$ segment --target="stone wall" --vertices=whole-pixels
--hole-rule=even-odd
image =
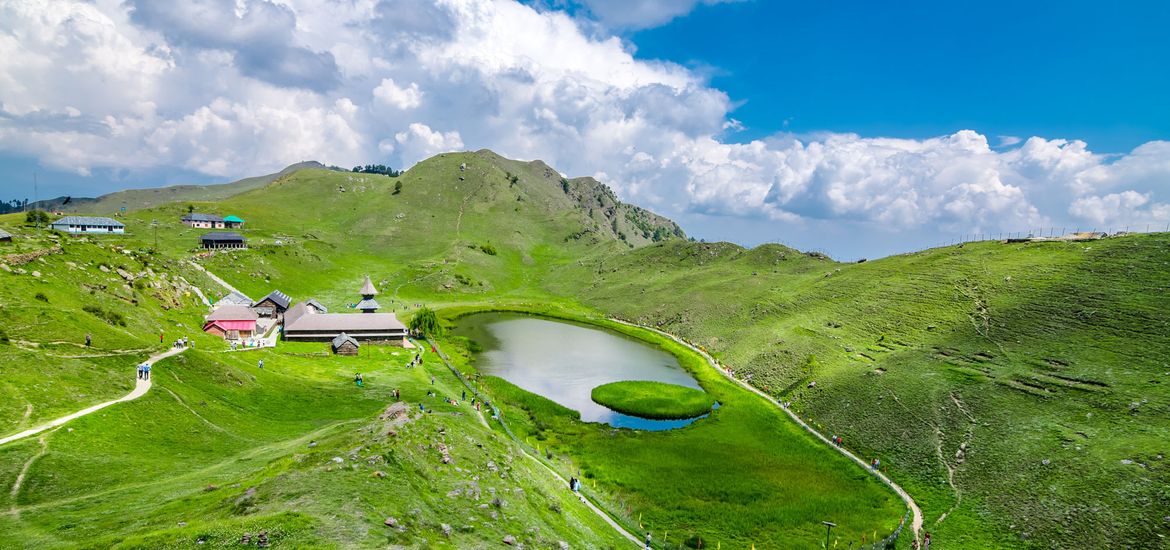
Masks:
[[[12,254],[3,257],[3,262],[11,266],[18,266],[26,264],[35,260],[41,257],[53,254],[58,254],[63,252],[61,246],[57,245],[50,248],[19,254]]]

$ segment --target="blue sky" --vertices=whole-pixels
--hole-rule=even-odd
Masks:
[[[165,5],[150,1],[14,0],[0,5],[0,199],[31,198],[32,172],[38,172],[41,197],[97,195],[123,188],[228,181],[274,171],[307,158],[344,166],[373,163],[402,167],[447,150],[490,148],[512,158],[545,160],[569,176],[591,175],[611,185],[623,199],[671,216],[696,237],[754,245],[771,239],[848,258],[873,257],[937,244],[966,233],[1018,231],[1055,226],[1108,228],[1170,222],[1170,11],[1169,3],[1007,2],[812,2],[676,0],[205,0]]]
[[[969,128],[988,135],[1072,137],[1090,142],[1098,152],[1124,153],[1147,141],[1170,137],[1170,2],[1038,2],[835,1],[831,2],[746,2],[697,6],[693,12],[661,27],[626,33],[642,58],[672,60],[711,70],[711,84],[742,104],[731,114],[747,126],[746,137],[755,138],[778,132],[852,132],[860,135],[923,138]]]

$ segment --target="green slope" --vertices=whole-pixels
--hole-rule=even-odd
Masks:
[[[1170,534],[1160,511],[1170,506],[1166,461],[1170,431],[1166,357],[1170,351],[1170,234],[1128,236],[1085,243],[977,244],[936,249],[859,264],[838,264],[788,251],[745,250],[729,245],[678,244],[650,247],[580,271],[594,280],[579,292],[584,302],[700,342],[757,386],[785,400],[864,456],[877,458],[918,499],[937,538],[972,547],[1015,544],[1045,547],[1142,545]]]
[[[325,169],[324,165],[314,161],[306,161],[291,165],[276,173],[246,178],[231,183],[203,185],[175,185],[157,188],[135,189],[114,192],[95,198],[72,198],[68,204],[64,204],[64,197],[39,202],[34,205],[38,208],[75,214],[111,215],[121,212],[123,208],[127,211],[139,210],[171,203],[189,201],[217,201],[242,193],[264,187],[276,179],[303,169]]]
[[[1149,547],[1169,535],[1170,479],[1165,464],[1170,431],[1166,357],[1170,355],[1170,235],[1137,235],[1083,243],[969,244],[847,265],[772,244],[749,250],[731,244],[686,242],[672,222],[618,203],[596,181],[562,178],[544,163],[511,161],[485,151],[439,155],[396,177],[302,170],[245,193],[194,206],[245,217],[252,249],[197,260],[256,298],[277,287],[299,299],[314,296],[334,310],[353,302],[364,274],[370,274],[383,292],[378,301],[406,317],[417,303],[457,308],[505,307],[542,308],[588,317],[610,314],[667,330],[699,343],[760,389],[793,403],[794,410],[862,456],[881,458],[883,468],[918,500],[937,543],[953,547]],[[525,433],[541,435],[560,452],[595,466],[600,491],[646,512],[657,526],[691,530],[695,511],[727,509],[699,492],[672,493],[645,481],[646,471],[630,472],[628,456],[662,456],[657,436],[608,439],[580,431],[532,396],[498,387],[502,399],[536,411],[525,425],[523,411],[510,412]],[[157,248],[170,269],[180,270],[195,253],[199,233],[177,223],[187,203],[174,203],[128,214],[126,243],[137,249]],[[759,443],[747,434],[705,432],[693,437],[743,449]],[[747,538],[767,530],[712,518],[708,527]],[[10,291],[1,306],[35,309],[24,287]],[[6,390],[19,399],[32,400],[34,380],[21,380]],[[792,426],[779,414],[767,417],[787,446]],[[19,404],[5,410],[14,432],[23,411]],[[38,352],[16,349],[10,361],[31,362]]]

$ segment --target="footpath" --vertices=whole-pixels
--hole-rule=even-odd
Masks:
[[[0,445],[23,439],[62,425],[72,420],[92,413],[115,404],[134,400],[146,394],[152,386],[152,380],[137,379],[135,388],[129,393],[121,398],[101,403],[71,414],[61,417],[39,426],[0,439]],[[173,348],[165,352],[150,357],[145,363],[153,365],[158,361],[183,352],[188,348]]]
[[[569,482],[550,465],[537,456],[529,452],[526,444],[518,439],[508,427],[499,411],[493,407],[494,417],[501,425],[509,437],[515,442],[522,453],[527,457],[543,467],[562,484],[567,487]],[[585,505],[622,536],[640,548],[643,544],[642,540],[624,528],[583,493],[577,493],[581,501]],[[450,362],[446,355],[436,343],[428,338],[427,342],[434,349],[435,353],[444,364],[474,396],[483,400],[483,396],[474,388]]]
[[[805,421],[774,398],[751,385],[734,377],[709,354],[677,336],[653,327],[644,326],[619,319],[613,318],[612,321],[626,325],[652,331],[668,338],[701,355],[707,362],[713,368],[727,379],[765,399],[783,410],[792,420],[826,444],[862,467],[876,477],[895,492],[911,510],[912,516],[911,526],[916,540],[920,538],[923,521],[923,516],[920,508],[908,493],[884,474],[869,467],[868,463],[844,448],[836,445],[827,437],[809,425]]]

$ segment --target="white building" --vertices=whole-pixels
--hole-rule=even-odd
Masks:
[[[125,225],[113,219],[105,217],[68,216],[51,223],[49,228],[73,234],[125,234]]]

